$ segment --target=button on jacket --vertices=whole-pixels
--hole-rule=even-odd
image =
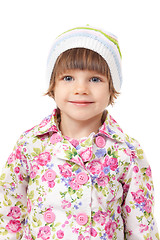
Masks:
[[[13,240],[17,239],[28,240],[49,240],[53,239],[76,240],[106,240],[110,239],[153,240],[159,239],[156,223],[153,214],[154,195],[153,194],[153,185],[151,169],[138,142],[124,133],[115,120],[107,113],[105,121],[99,130],[98,134],[93,133],[82,141],[78,142],[76,140],[72,141],[62,135],[57,126],[57,111],[55,108],[53,113],[36,126],[22,134],[8,159],[0,177],[0,240]]]

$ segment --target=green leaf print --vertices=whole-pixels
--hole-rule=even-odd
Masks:
[[[118,151],[114,151],[111,155],[114,156],[112,157],[117,159],[119,156],[118,155]]]
[[[75,157],[77,154],[77,152],[75,148],[74,149],[73,147],[72,152]]]
[[[11,206],[12,204],[11,200],[8,200],[8,206]]]
[[[86,147],[86,146],[90,147],[92,144],[92,139],[90,138],[88,139],[82,143],[81,144],[82,147]]]
[[[69,194],[72,195],[77,191],[73,190],[70,186],[68,189]]]
[[[42,223],[39,219],[37,223],[38,225],[39,228],[42,224]]]
[[[34,151],[38,156],[41,152],[40,148],[33,148]]]
[[[34,222],[37,222],[37,219],[34,215],[32,218]]]
[[[39,182],[40,181],[36,180],[36,185],[39,186]]]
[[[23,204],[19,201],[14,205],[17,206],[21,205]]]
[[[2,234],[0,231],[0,235],[1,234],[4,236],[8,234],[8,231],[6,229]]]
[[[59,222],[57,223],[53,226],[57,227],[62,224]]]
[[[138,149],[137,152],[138,155],[142,155],[143,154],[143,150],[142,149]]]
[[[73,172],[78,170],[79,169],[79,165],[75,164],[72,169]]]
[[[139,223],[140,222],[141,222],[143,217],[142,216],[140,217],[136,216],[136,217]]]
[[[4,180],[6,175],[4,172],[0,177],[0,180]]]
[[[34,138],[32,142],[33,143],[35,143],[37,140],[37,138]]]
[[[28,195],[29,199],[33,199],[34,197],[34,191],[32,190],[29,195],[29,197]]]
[[[111,156],[111,148],[108,148],[108,155]]]
[[[139,159],[143,159],[144,158],[143,154],[143,150],[141,149],[137,149],[137,155]]]
[[[8,199],[7,195],[4,195],[5,202],[6,201],[8,201]]]
[[[76,192],[76,194],[78,199],[82,198],[83,194],[82,192],[84,191],[82,189],[78,189],[80,190]]]
[[[144,173],[146,172],[147,168],[141,168],[141,172]]]
[[[66,150],[65,152],[66,156],[68,159],[72,159],[73,157],[73,155],[71,151],[70,150]]]
[[[37,155],[37,154],[33,152],[30,154],[34,157],[38,156]]]

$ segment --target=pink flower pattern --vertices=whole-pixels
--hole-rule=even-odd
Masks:
[[[56,116],[56,108],[51,115],[44,119],[41,123],[22,134],[9,157],[0,177],[0,239],[5,239],[48,240],[57,239],[84,240],[135,239],[158,240],[159,238],[157,227],[153,214],[154,198],[154,191],[151,169],[138,142],[124,133],[115,120],[108,113],[104,123],[97,134],[91,134],[88,138],[84,138],[79,141],[62,136],[56,125],[57,120]]]

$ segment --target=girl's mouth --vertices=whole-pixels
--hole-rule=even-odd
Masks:
[[[94,102],[84,101],[69,101],[70,103],[80,106],[84,106],[92,104]]]

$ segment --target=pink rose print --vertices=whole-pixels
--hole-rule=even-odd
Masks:
[[[25,240],[33,240],[32,236],[27,234],[28,235],[23,236],[25,237]]]
[[[93,228],[91,228],[91,236],[96,237],[97,235],[97,231]]]
[[[100,174],[98,173],[102,172],[103,166],[101,162],[99,161],[101,160],[94,160],[90,163],[89,163],[87,167],[92,174]]]
[[[136,174],[134,178],[136,186],[137,185],[140,183],[141,179],[141,175],[137,174]]]
[[[25,230],[23,231],[25,231],[24,235],[24,239],[27,240],[33,240],[33,238],[32,238],[30,230],[28,226],[25,226]]]
[[[42,166],[48,165],[46,164],[51,161],[51,156],[49,152],[44,152],[40,154],[34,158],[37,163]]]
[[[20,168],[19,167],[15,167],[14,170],[14,171],[17,175],[20,171]]]
[[[17,220],[10,220],[10,222],[6,225],[6,229],[10,232],[11,232],[15,233],[20,231],[21,229],[21,222]]]
[[[58,165],[60,172],[61,175],[66,178],[69,177],[73,176],[72,175],[72,169],[70,164],[66,163],[62,165]]]
[[[83,161],[86,162],[91,160],[92,156],[92,147],[90,147],[80,153],[80,155]]]
[[[124,150],[125,154],[129,156],[131,156],[132,151],[130,150],[132,149],[127,148],[125,149]]]
[[[16,153],[11,153],[8,159],[8,164],[10,164],[16,160],[16,159],[20,159],[26,163],[27,163],[26,157],[23,155],[21,151],[23,151],[21,149],[23,148],[20,146],[18,146],[15,152]]]
[[[152,201],[150,200],[146,200],[145,203],[144,210],[149,213],[153,212],[152,211]]]
[[[78,237],[78,240],[85,240],[85,238],[81,233]]]
[[[31,212],[32,204],[30,199],[28,199],[27,204],[27,208],[29,214]]]
[[[123,189],[124,193],[128,192],[129,188],[129,184],[124,184]]]
[[[133,169],[134,172],[137,173],[139,172],[139,168],[136,166],[134,166]]]
[[[128,214],[129,213],[131,212],[131,208],[127,205],[126,204],[125,208]]]
[[[31,128],[30,129],[25,131],[24,133],[28,133],[29,132],[33,129],[35,128],[35,126]],[[20,138],[21,138],[21,137],[20,136]]]
[[[146,183],[146,185],[149,191],[150,189],[151,191],[151,185],[148,183]]]
[[[110,115],[110,121],[111,119],[110,124],[112,125],[113,124],[117,124],[116,120]]]
[[[103,186],[103,187],[107,185],[109,181],[109,177],[105,175],[102,173],[99,177],[98,179],[97,177],[97,182],[99,186]]]
[[[139,190],[136,192],[131,192],[131,193],[133,197],[134,201],[140,204],[140,203],[144,202],[145,198],[144,197],[144,191],[140,189],[141,190]]]
[[[72,145],[76,148],[79,144],[79,141],[75,139],[73,139],[70,141]]]
[[[152,177],[151,169],[150,166],[149,166],[146,171],[146,175],[149,177]]]
[[[106,123],[104,123],[101,127],[99,132],[106,135],[107,129]],[[108,134],[107,133],[107,135],[108,135]]]
[[[106,223],[108,224],[105,225],[105,229],[106,233],[107,234],[109,239],[112,239],[113,235],[115,231],[118,226],[116,222],[112,222],[112,220],[108,220],[110,221]]]
[[[16,158],[21,159],[22,154],[21,151],[21,147],[19,145],[18,148],[16,150],[15,155],[16,153]]]
[[[113,172],[114,171],[117,169],[118,165],[118,160],[115,158],[109,158],[107,155],[105,158],[105,162],[106,166],[110,166],[110,168]]]
[[[22,175],[20,174],[18,177],[20,181],[23,181],[24,180]]]
[[[55,182],[53,181],[48,181],[48,186],[49,188],[53,188],[55,186]]]
[[[101,212],[103,211],[98,210],[98,212],[96,212],[93,218],[94,221],[101,224],[102,225],[104,225],[106,220],[107,213],[105,212]]]
[[[57,231],[57,234],[56,232],[58,239],[62,239],[64,236],[64,232],[62,230],[58,230],[60,231]]]
[[[13,207],[12,208],[11,206],[10,211],[7,216],[9,216],[15,219],[16,219],[20,218],[21,214],[21,209],[19,207],[15,206]]]
[[[63,139],[59,133],[53,133],[53,134],[50,139],[50,142],[53,144],[60,142],[62,139],[63,141]]]
[[[148,225],[140,224],[140,231],[141,233],[148,230],[149,229]]]
[[[20,146],[19,145],[17,149],[16,150],[16,154],[15,152],[16,156],[15,155],[16,159],[20,159],[24,162],[27,163],[26,156],[22,154],[22,147]]]
[[[121,207],[119,205],[117,208],[117,213],[119,213],[120,215],[121,211]]]
[[[49,226],[43,226],[45,227],[40,227],[37,237],[43,239],[41,240],[46,240],[50,239],[51,234],[51,230]]]
[[[71,203],[69,201],[65,200],[64,200],[62,202],[61,208],[62,206],[62,209],[70,208],[71,207]]]
[[[125,154],[129,156],[130,156],[130,160],[132,161],[132,159],[136,158],[136,153],[130,149],[128,148],[126,149],[124,149]]]
[[[81,186],[77,183],[76,179],[72,179],[69,183],[70,187],[74,190],[78,190],[80,187]]]
[[[123,130],[119,127],[116,128],[123,133]]]
[[[72,158],[72,162],[73,162],[79,165],[82,165],[82,161],[81,158],[76,156],[75,158]]]
[[[47,125],[47,124],[50,120],[50,117],[49,119],[45,118],[39,125],[40,128],[42,128]]]
[[[16,160],[16,155],[13,153],[11,153],[8,159],[8,164],[10,164]]]
[[[35,178],[39,169],[40,168],[36,165],[32,165],[34,166],[31,166],[31,169],[30,178],[33,179]]]

